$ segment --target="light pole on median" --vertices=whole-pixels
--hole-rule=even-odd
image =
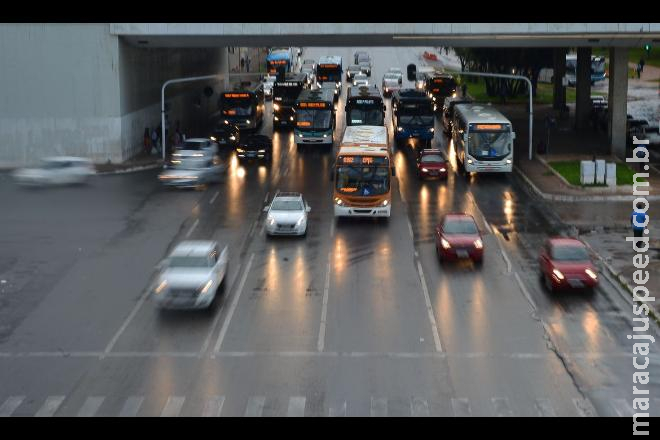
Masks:
[[[523,80],[527,82],[529,90],[529,160],[532,160],[532,154],[533,150],[532,145],[533,113],[533,104],[532,89],[532,85],[531,81],[527,77],[519,75],[499,74],[490,73],[472,72],[460,72],[459,75],[467,75],[489,77],[502,78]]]
[[[169,84],[205,80],[216,78],[222,79],[223,75],[221,74],[214,74],[216,75],[211,75],[192,77],[181,78],[173,79],[166,81],[163,85],[161,89],[161,123],[162,141],[162,145],[163,167],[167,166],[166,165],[166,146],[165,123],[165,89]]]

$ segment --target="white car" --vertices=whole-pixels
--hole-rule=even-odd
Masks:
[[[88,179],[88,177],[95,174],[95,169],[91,161],[85,158],[63,156],[59,157],[44,158],[39,166],[32,168],[25,168],[14,171],[12,175],[16,183],[22,185],[49,185],[82,184]]]
[[[223,175],[226,175],[227,165],[220,162],[218,158],[181,156],[171,161],[172,165],[158,176],[160,181],[165,185],[182,188],[196,188],[203,185],[220,182]]]
[[[387,72],[386,74],[395,74],[398,76],[398,80],[399,84],[402,84],[403,74],[402,69],[401,69],[397,67],[390,67]]]
[[[208,138],[190,138],[192,139],[187,139],[180,144],[172,155],[173,159],[186,156],[189,157],[215,157],[219,152],[219,147],[216,142]]]
[[[353,76],[353,85],[356,86],[368,86],[369,84],[368,76],[362,73],[360,73]]]
[[[278,192],[274,197],[269,206],[264,207],[264,212],[267,212],[266,223],[266,231],[268,235],[306,235],[307,227],[308,214],[312,209],[306,202],[301,194],[296,192]]]
[[[176,246],[169,256],[156,267],[160,270],[153,288],[153,296],[158,306],[162,308],[179,309],[193,309],[208,308],[212,303],[218,291],[224,286],[223,282],[227,271],[228,257],[228,249],[226,245],[219,254],[219,244],[215,241],[191,241],[182,242]]]
[[[382,89],[385,96],[391,96],[395,92],[401,89],[400,77],[395,73],[388,72],[383,76],[382,83]]]
[[[314,65],[308,64],[304,64],[301,69],[301,73],[303,73],[307,74],[308,84],[313,86],[316,82],[315,68]]]
[[[267,99],[272,99],[273,91],[273,87],[276,80],[276,76],[272,75],[266,75],[263,80],[263,84],[264,94]]]

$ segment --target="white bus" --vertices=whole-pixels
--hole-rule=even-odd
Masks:
[[[514,152],[513,141],[515,137],[511,122],[493,107],[481,104],[456,104],[452,124],[452,139],[457,159],[466,172],[511,172],[513,165],[513,156]]]

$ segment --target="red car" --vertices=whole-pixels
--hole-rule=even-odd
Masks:
[[[417,160],[417,169],[418,177],[421,179],[432,177],[438,177],[447,180],[449,164],[444,154],[439,150],[424,149],[420,151]]]
[[[470,259],[476,264],[480,265],[483,260],[483,241],[479,230],[474,219],[471,215],[463,213],[451,213],[443,216],[439,225],[437,225],[435,231],[436,249],[438,257],[441,262],[445,260],[466,259]]]
[[[551,292],[562,289],[573,288],[585,288],[592,291],[598,283],[598,275],[584,244],[577,239],[556,237],[546,240],[540,252],[539,259],[540,273],[547,289]]]

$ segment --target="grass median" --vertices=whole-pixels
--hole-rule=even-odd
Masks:
[[[576,160],[571,161],[557,161],[549,162],[549,165],[571,184],[576,186],[591,187],[602,187],[607,186],[603,184],[585,185],[581,185],[580,180],[580,161]],[[633,176],[635,172],[625,164],[621,163],[616,163],[617,185],[633,185]]]

